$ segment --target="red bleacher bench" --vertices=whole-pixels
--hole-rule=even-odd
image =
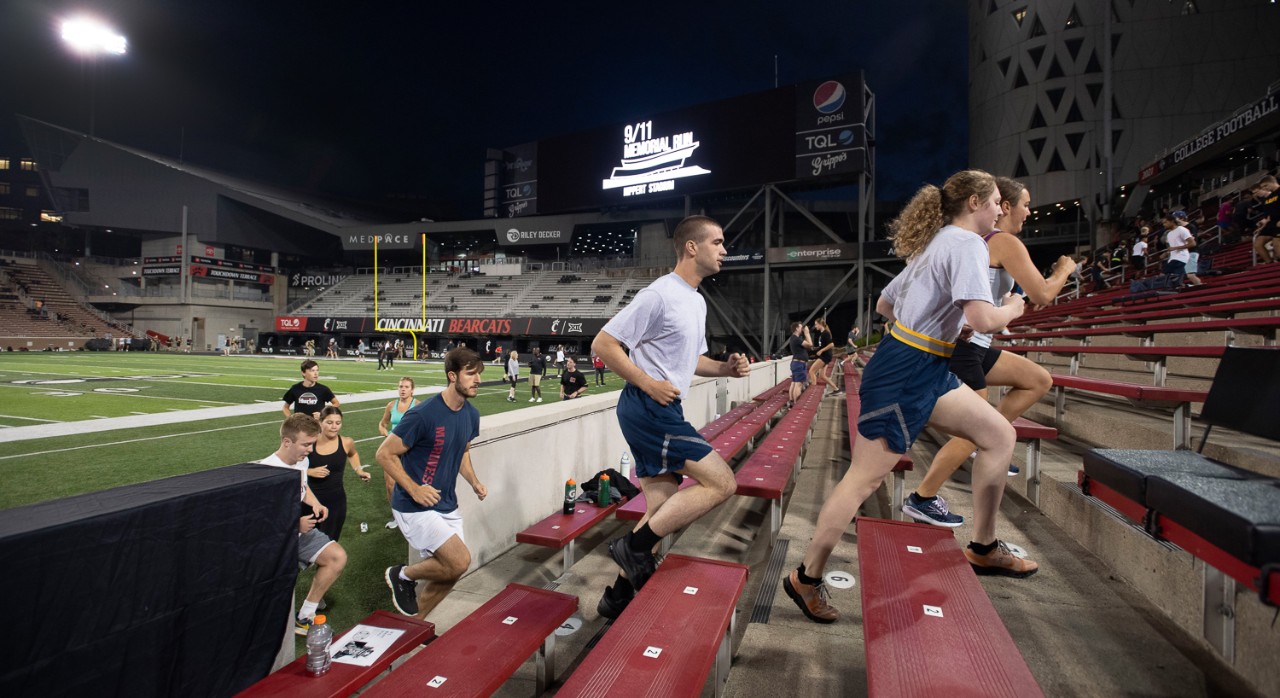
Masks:
[[[632,696],[643,695],[694,698],[702,694],[710,675],[715,695],[721,697],[732,657],[732,639],[736,622],[735,608],[747,582],[748,568],[740,564],[673,554],[667,556],[655,573],[555,695],[564,698],[575,696]],[[780,685],[779,694],[788,692]]]
[[[699,434],[708,440],[713,439],[755,409],[758,404],[754,401],[749,401],[741,404],[715,419],[698,430]]]
[[[1070,375],[1074,376],[1078,374],[1081,354],[1098,354],[1121,355],[1134,360],[1150,362],[1154,364],[1154,386],[1164,386],[1167,374],[1167,359],[1171,357],[1220,358],[1228,347],[1223,345],[1211,346],[1175,346],[1165,347],[1143,346],[1095,346],[1091,345],[1071,346],[1064,345],[1038,346],[1015,345],[1000,347],[1005,351],[1023,354],[1034,353],[1047,353],[1070,357]]]
[[[1276,329],[1280,327],[1280,317],[1272,316],[1160,323],[1127,323],[1121,326],[1060,329],[998,335],[998,339],[1002,341],[1086,338],[1106,336],[1121,336],[1138,337],[1148,342],[1157,334],[1170,333],[1186,333],[1220,331],[1260,335],[1268,346],[1274,345]]]
[[[359,622],[364,625],[405,631],[384,654],[368,667],[332,661],[330,670],[319,677],[313,677],[306,670],[307,657],[304,655],[237,694],[237,698],[344,698],[353,694],[390,667],[393,662],[411,650],[436,637],[434,624],[414,618],[379,610]],[[331,647],[339,648],[337,637]]]
[[[859,517],[856,523],[868,692],[871,697],[897,698],[901,696],[954,695],[1023,698],[1044,695],[950,530],[926,524]]]
[[[791,378],[784,378],[781,382],[757,395],[752,398],[753,402],[762,403],[767,402],[776,395],[784,394],[789,390],[791,383]]]
[[[1035,506],[1039,507],[1039,490],[1041,482],[1040,471],[1042,444],[1043,440],[1056,440],[1058,436],[1058,430],[1053,427],[1045,426],[1019,416],[1012,424],[1015,429],[1017,439],[1027,441],[1025,464],[1025,474],[1027,486],[1027,497]]]
[[[1280,298],[1266,299],[1207,305],[1197,305],[1157,310],[1134,312],[1111,316],[1097,317],[1088,317],[1052,323],[1042,323],[1036,326],[1037,330],[1044,331],[1115,324],[1139,324],[1154,320],[1199,317],[1215,317],[1224,318],[1247,312],[1268,312],[1280,309]],[[1021,334],[1001,335],[1001,339],[1017,339]],[[1023,333],[1031,339],[1036,336],[1035,332]]]
[[[392,696],[486,696],[492,694],[532,655],[537,663],[535,696],[542,694],[555,675],[555,631],[578,609],[578,598],[562,593],[513,583],[439,637],[382,680],[376,683],[361,695],[367,698],[384,698]]]
[[[1191,443],[1191,403],[1204,403],[1208,392],[1195,390],[1142,385],[1111,380],[1070,375],[1052,374],[1056,422],[1061,423],[1066,410],[1065,389],[1076,389],[1126,398],[1134,406],[1148,408],[1173,408],[1173,434],[1174,448],[1189,448]]]
[[[584,502],[577,502],[573,514],[566,515],[560,510],[516,535],[517,542],[559,549],[563,549],[563,571],[567,573],[576,560],[575,542],[577,538],[615,511],[619,505],[611,504],[605,508]]]
[[[823,386],[813,386],[804,393],[794,406],[738,469],[735,473],[737,495],[769,499],[770,517],[770,545],[774,545],[781,523],[782,497],[801,465],[804,449],[822,398]]]

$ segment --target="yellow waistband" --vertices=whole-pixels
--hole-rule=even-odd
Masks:
[[[933,338],[905,327],[895,322],[890,329],[890,334],[896,339],[908,345],[931,354],[949,358],[954,353],[955,343]]]

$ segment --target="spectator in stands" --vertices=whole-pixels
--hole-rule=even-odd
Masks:
[[[994,231],[986,238],[989,258],[988,275],[992,298],[1003,298],[1017,284],[1035,306],[1050,305],[1066,283],[1074,267],[1070,256],[1059,257],[1048,280],[1041,276],[1019,236],[1030,213],[1030,193],[1021,182],[998,176],[996,180],[1001,197],[1001,214]],[[993,348],[991,334],[965,331],[957,341],[949,363],[952,373],[985,400],[989,385],[1011,387],[996,408],[1011,423],[1042,398],[1052,386],[1052,378],[1048,371],[1023,356]],[[939,491],[975,450],[974,442],[955,436],[937,451],[922,482],[902,503],[902,511],[917,520],[937,526],[956,527],[963,523],[963,517],[950,511]],[[1010,463],[1007,472],[1011,477],[1019,471]]]
[[[286,418],[295,412],[309,415],[318,420],[320,413],[326,405],[338,406],[340,403],[330,388],[318,382],[319,370],[317,362],[308,358],[301,363],[302,381],[293,385],[283,396],[284,403],[282,410]]]
[[[809,351],[814,347],[808,327],[802,322],[796,321],[791,324],[787,347],[792,358],[789,366],[792,380],[789,390],[788,408],[792,406],[799,398],[808,382],[808,369]]]
[[[1254,190],[1250,188],[1241,190],[1239,200],[1234,204],[1229,231],[1224,237],[1224,244],[1232,244],[1240,240],[1246,231],[1252,229],[1251,222],[1256,202]]]
[[[1257,260],[1262,263],[1269,263],[1275,260],[1275,255],[1271,245],[1280,229],[1280,194],[1276,192],[1280,187],[1275,177],[1267,174],[1256,186],[1254,192],[1258,203],[1256,207],[1260,216],[1254,233],[1253,248]]]
[[[595,386],[602,386],[606,384],[605,377],[605,371],[606,367],[602,358],[593,352],[591,358],[593,367],[595,371]]]
[[[531,396],[528,402],[539,402],[543,402],[540,384],[546,369],[546,362],[548,357],[542,354],[539,347],[535,347],[529,364],[530,376],[529,380],[531,391]]]
[[[1189,250],[1197,245],[1195,239],[1190,232],[1182,223],[1186,221],[1186,214],[1180,211],[1163,215],[1162,222],[1167,232],[1165,238],[1169,251],[1169,255],[1164,267],[1164,272],[1170,279],[1171,288],[1181,284],[1178,280],[1184,277],[1193,285],[1199,285],[1203,283],[1193,274],[1188,273],[1187,264],[1189,260]]]
[[[1223,198],[1218,208],[1216,219],[1216,223],[1222,235],[1226,236],[1231,227],[1234,215],[1235,202],[1229,199]]]
[[[979,451],[972,475],[976,522],[965,554],[976,572],[1026,576],[1036,571],[1036,563],[1016,557],[996,536],[995,521],[1015,443],[1015,431],[1004,417],[951,373],[949,362],[952,347],[964,324],[986,334],[998,332],[1024,311],[1023,297],[1010,293],[999,308],[993,305],[988,274],[989,254],[982,238],[991,234],[1002,211],[1000,194],[992,175],[972,169],[952,175],[941,189],[927,184],[908,203],[891,226],[895,254],[910,261],[884,290],[877,303],[877,311],[894,323],[865,370],[860,388],[861,410],[851,464],[822,507],[813,536],[800,566],[783,579],[784,589],[808,619],[830,624],[840,613],[828,603],[822,572],[860,506],[878,487],[927,422],[977,443]]]
[[[343,418],[340,408],[331,405],[324,408],[319,417],[321,432],[312,452],[307,473],[309,485],[319,502],[329,509],[329,515],[325,521],[318,524],[317,528],[334,541],[339,541],[347,511],[347,500],[343,481],[346,467],[350,466],[361,480],[367,482],[372,476],[363,468],[353,438],[340,436]]]
[[[1130,260],[1133,268],[1136,273],[1140,274],[1145,270],[1146,264],[1146,256],[1148,247],[1147,238],[1149,234],[1149,228],[1145,226],[1140,228],[1139,234],[1132,247]]]
[[[463,520],[458,510],[456,484],[460,475],[482,502],[488,490],[475,473],[469,452],[470,443],[479,433],[480,412],[468,401],[477,394],[485,364],[475,352],[460,348],[447,353],[444,363],[448,384],[444,390],[406,414],[378,448],[376,459],[396,482],[392,500],[393,515],[403,536],[424,559],[412,565],[396,565],[385,569],[384,578],[391,590],[394,607],[404,614],[425,618],[445,597],[471,565],[471,554],[463,539]],[[427,582],[421,591],[416,590],[417,580]]]
[[[379,432],[384,437],[390,434],[408,411],[420,403],[414,396],[415,383],[413,378],[407,376],[400,379],[398,386],[398,398],[388,402],[378,426]],[[387,501],[391,502],[395,482],[384,469],[384,479]],[[399,528],[397,522],[393,519],[385,524],[386,528],[393,529]]]
[[[586,392],[587,386],[584,374],[576,369],[576,361],[572,358],[568,358],[565,363],[565,367],[560,376],[560,400],[566,400],[578,398]]]
[[[859,326],[855,324],[850,329],[847,334],[846,351],[852,353],[857,351],[857,341],[860,336],[861,331]]]
[[[808,376],[808,384],[817,385],[823,376],[824,368],[831,362],[834,345],[832,335],[826,322],[825,318],[818,318],[813,322],[816,333],[815,347],[812,354],[815,358],[809,369]]]
[[[719,271],[725,254],[723,227],[707,216],[691,216],[681,221],[673,231],[676,260],[674,271],[655,280],[605,325],[592,343],[592,350],[601,356],[609,369],[626,381],[616,409],[621,429],[635,461],[635,470],[647,499],[647,513],[635,529],[610,543],[609,553],[622,572],[603,594],[596,609],[603,617],[616,618],[656,570],[657,561],[652,552],[664,537],[684,528],[732,496],[736,488],[732,469],[684,418],[680,398],[688,392],[694,376],[742,377],[750,371],[745,357],[735,354],[723,363],[706,358],[706,302],[696,289],[703,280]],[[684,474],[696,479],[697,485],[677,489]]]
[[[516,402],[516,389],[519,378],[519,354],[514,348],[506,355],[505,378],[510,384],[507,400],[512,403]]]
[[[302,508],[298,528],[297,562],[304,567],[316,565],[317,569],[303,603],[295,619],[295,632],[305,635],[326,592],[339,577],[347,561],[345,549],[315,527],[328,519],[330,512],[314,495],[308,485],[307,473],[309,465],[308,457],[319,437],[321,429],[317,421],[305,415],[300,414],[287,417],[280,429],[280,445],[277,451],[258,462],[267,465],[297,470],[300,474]]]

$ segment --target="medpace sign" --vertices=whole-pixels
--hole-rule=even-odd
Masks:
[[[806,179],[846,180],[862,170],[866,161],[864,86],[860,75],[850,74],[832,79],[799,84],[660,114],[643,116],[622,124],[505,149],[498,190],[498,209],[509,216],[531,215],[538,210],[570,211]]]

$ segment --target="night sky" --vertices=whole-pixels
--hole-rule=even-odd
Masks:
[[[906,198],[922,181],[938,181],[966,164],[967,144],[966,3],[944,0],[880,3],[821,0],[807,3],[711,2],[580,3],[434,2],[340,3],[279,0],[3,0],[0,4],[0,152],[13,155],[19,146],[13,112],[88,132],[90,86],[95,84],[97,136],[208,167],[263,181],[352,198],[410,197],[436,218],[471,218],[480,215],[484,148],[508,146],[773,87],[775,54],[780,85],[862,69],[878,103],[878,179],[881,199]],[[57,25],[77,9],[104,18],[129,40],[129,54],[86,63],[62,46]]]

